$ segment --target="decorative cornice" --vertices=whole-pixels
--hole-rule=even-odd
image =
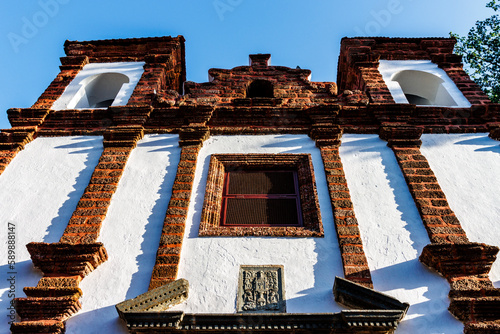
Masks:
[[[173,306],[183,302],[187,299],[189,291],[189,284],[187,280],[183,279],[180,279],[151,290],[136,297],[137,298],[130,299],[116,305],[116,308],[121,317],[124,318],[124,314],[128,313],[155,312],[164,311]]]
[[[136,298],[116,305],[120,317],[126,322],[130,333],[196,333],[200,331],[231,333],[238,333],[242,331],[253,331],[275,333],[343,333],[343,334],[364,332],[369,333],[393,333],[409,307],[408,303],[402,303],[398,300],[344,279],[336,277],[334,292],[336,298],[342,299],[349,305],[358,308],[373,308],[357,310],[345,310],[338,313],[322,313],[316,314],[300,313],[247,313],[225,314],[186,314],[181,311],[161,311],[157,309],[159,295],[167,296],[166,300],[180,300],[187,295],[187,280],[179,280],[152,290]],[[174,305],[168,302],[164,305],[168,307]]]
[[[221,333],[241,333],[241,331],[257,331],[261,333],[305,333],[309,334],[330,333],[340,333],[344,334],[364,332],[369,333],[392,333],[397,328],[401,315],[396,311],[382,311],[343,311],[339,313],[302,314],[287,313],[270,315],[266,314],[184,314],[180,311],[173,312],[130,314],[127,325],[131,333],[197,333],[201,331],[207,331]]]
[[[31,334],[36,333],[59,334],[65,334],[65,328],[63,322],[55,320],[44,320],[42,321],[28,321],[20,323],[13,323],[11,326],[11,332],[14,334]]]
[[[336,276],[335,279],[333,290],[336,302],[355,309],[368,310],[387,310],[393,312],[399,312],[401,318],[405,315],[410,305],[407,303],[403,303],[395,298],[353,282]],[[393,314],[389,312],[388,314]]]
[[[46,320],[54,320],[63,321],[79,311],[81,307],[81,305],[78,299],[80,295],[72,295],[74,296],[56,297],[38,297],[16,298],[15,303],[16,311],[23,321]]]

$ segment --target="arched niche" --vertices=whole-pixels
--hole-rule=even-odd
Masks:
[[[409,103],[419,105],[457,106],[457,103],[453,99],[447,89],[443,86],[444,80],[430,73],[416,70],[404,70],[397,73],[393,76],[392,80],[398,82],[405,96]]]
[[[429,60],[380,60],[378,69],[393,98],[396,103],[409,103],[421,106],[464,107],[470,107],[471,104],[444,70],[440,68]]]
[[[111,106],[122,106],[126,105],[142,75],[144,71],[145,62],[116,62],[112,63],[93,63],[85,65],[68,85],[61,96],[56,100],[52,106],[52,110],[104,108]]]
[[[72,101],[68,106],[68,108],[105,108],[111,106],[123,85],[130,82],[130,80],[128,76],[121,73],[101,73],[86,78],[80,83],[81,87],[74,97]]]
[[[274,96],[274,87],[272,83],[270,81],[261,79],[256,79],[249,84],[247,88],[246,95],[247,98],[273,98]]]

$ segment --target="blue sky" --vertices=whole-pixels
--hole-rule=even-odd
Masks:
[[[84,2],[75,0],[1,0],[0,5],[0,128],[10,128],[6,112],[9,107],[30,107],[59,72],[59,57],[64,56],[63,45],[65,40],[89,40],[100,39],[183,35],[186,40],[187,80],[199,82],[207,81],[207,70],[214,67],[229,68],[248,64],[248,53],[272,53],[271,64],[312,70],[312,81],[336,81],[336,67],[341,38],[359,36],[418,37],[430,36],[445,37],[452,31],[463,35],[474,25],[475,21],[490,16],[494,11],[484,7],[488,0],[356,0],[352,1],[324,0],[301,1],[291,0],[194,0],[174,1],[170,0],[116,1],[88,0]]]

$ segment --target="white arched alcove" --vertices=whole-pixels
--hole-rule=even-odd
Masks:
[[[101,74],[97,74],[82,80],[81,87],[70,103],[68,104],[68,108],[72,109],[75,108],[101,108],[111,106],[119,92],[123,84],[127,83],[131,80],[126,75],[119,73],[103,73]]]
[[[52,107],[53,110],[73,109],[106,108],[110,106],[121,106],[126,105],[143,72],[144,62],[122,62],[118,63],[97,63],[87,64],[77,75],[67,87],[59,99],[55,101]]]
[[[440,68],[429,60],[419,60],[397,61],[380,60],[379,70],[396,103],[409,103],[421,106],[470,107],[470,103],[456,86],[454,82],[449,78],[445,71]]]

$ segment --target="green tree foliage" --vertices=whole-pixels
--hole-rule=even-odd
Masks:
[[[456,53],[463,56],[463,60],[466,65],[465,68],[471,77],[489,96],[492,101],[498,103],[500,100],[500,18],[498,14],[495,14],[490,17],[481,21],[477,21],[475,26],[471,28],[467,36],[461,37],[455,34],[450,35],[458,39],[455,49]],[[500,0],[492,0],[486,6],[492,8],[496,13],[500,8]]]

